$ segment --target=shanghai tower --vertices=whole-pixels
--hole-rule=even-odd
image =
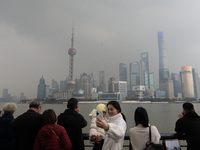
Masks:
[[[164,39],[163,32],[158,32],[158,40],[159,56],[159,81],[160,81],[166,78],[170,78],[169,70],[167,66],[167,62],[166,53],[164,46]]]

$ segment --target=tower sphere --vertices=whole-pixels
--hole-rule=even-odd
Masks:
[[[74,48],[70,48],[68,51],[68,54],[72,56],[74,56],[76,54],[76,50]]]

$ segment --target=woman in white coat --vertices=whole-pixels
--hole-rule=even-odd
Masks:
[[[102,128],[106,131],[106,135],[103,146],[102,150],[121,150],[123,149],[124,137],[127,127],[125,116],[121,112],[121,108],[118,102],[116,101],[110,101],[107,105],[108,112],[109,116],[108,123],[105,122],[99,118],[97,119],[96,123],[98,127]]]
[[[137,125],[129,130],[129,135],[132,147],[133,150],[143,150],[146,146],[146,144],[149,140],[149,120],[147,112],[143,107],[138,107],[135,111],[135,124]],[[158,144],[160,139],[160,135],[156,127],[155,126],[151,126],[151,132],[152,142],[156,144]]]

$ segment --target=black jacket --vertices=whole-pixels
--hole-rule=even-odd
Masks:
[[[16,118],[14,122],[14,126],[15,144],[15,150],[32,150],[33,148],[34,143],[38,132],[42,126],[41,114],[36,113],[34,110],[29,109],[28,111],[21,115]]]
[[[198,150],[200,146],[200,118],[197,113],[193,112],[190,112],[186,113],[183,117],[178,120],[177,119],[175,130],[176,131],[178,135],[182,136],[185,135],[188,146],[187,144],[187,150]]]
[[[14,142],[13,127],[13,123],[14,119],[12,114],[10,113],[6,113],[1,117],[0,118],[0,149],[3,150],[13,150],[14,148]]]
[[[72,149],[70,150],[84,150],[84,142],[82,134],[82,128],[86,127],[87,126],[87,122],[82,115],[78,113],[74,110],[66,109],[65,111],[58,116],[58,124],[63,126],[66,130],[69,137],[72,143]]]

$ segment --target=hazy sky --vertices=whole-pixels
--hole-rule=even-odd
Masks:
[[[66,79],[69,74],[69,59],[68,50],[71,46],[72,25],[74,24],[74,36],[75,40],[74,47],[77,51],[74,60],[74,78],[79,78],[82,73],[86,72],[87,74],[94,73],[94,76],[98,82],[98,75],[100,70],[105,70],[107,80],[111,75],[118,80],[119,76],[119,63],[124,63],[128,64],[133,61],[139,61],[140,53],[148,51],[149,55],[150,71],[155,72],[155,80],[158,80],[158,52],[157,31],[163,31],[169,70],[178,73],[182,66],[192,66],[200,71],[200,21],[199,17],[200,13],[200,0],[194,0],[190,1],[186,0],[55,0],[0,0],[0,67],[1,71],[0,78],[0,95],[1,97],[3,88],[7,88],[11,94],[19,97],[20,92],[24,92],[28,99],[36,97],[39,80],[43,74],[46,84],[51,85],[52,78],[59,82]]]

